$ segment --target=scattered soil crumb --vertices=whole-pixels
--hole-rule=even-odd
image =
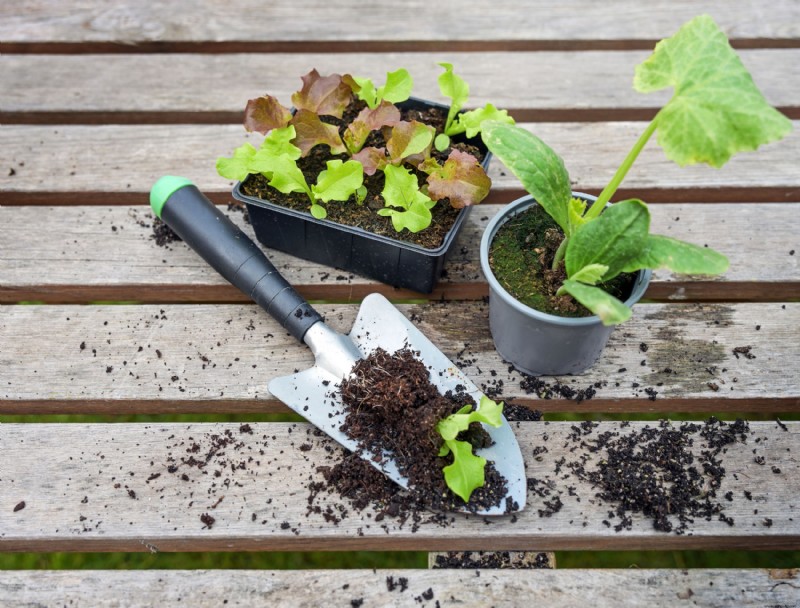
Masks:
[[[648,425],[624,434],[620,431],[597,431],[598,423],[587,421],[573,426],[569,441],[576,449],[570,448],[571,453],[580,454],[575,461],[567,462],[563,460],[556,463],[558,474],[562,468],[570,470],[575,476],[599,489],[595,496],[614,506],[608,511],[608,519],[617,522],[613,526],[617,532],[632,527],[631,513],[640,513],[651,520],[656,530],[683,534],[694,518],[717,519],[733,525],[733,519],[725,515],[723,505],[715,498],[725,473],[721,455],[731,443],[745,442],[750,434],[749,426],[743,420],[727,423],[712,417],[704,423],[683,423],[678,428],[668,421],[662,421],[655,427]],[[702,443],[699,456],[691,449],[698,438]],[[600,459],[589,464],[591,453],[599,453]],[[613,525],[606,519],[606,525]]]

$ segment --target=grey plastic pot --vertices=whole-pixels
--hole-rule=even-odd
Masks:
[[[551,375],[576,374],[586,370],[596,362],[614,328],[604,326],[597,316],[574,318],[561,317],[541,312],[523,304],[508,293],[498,282],[489,265],[489,251],[491,243],[500,226],[514,216],[538,203],[529,195],[513,201],[488,224],[481,241],[480,256],[481,267],[490,289],[490,329],[497,352],[520,371],[533,375]],[[624,302],[630,307],[643,296],[653,273],[649,270],[641,270],[638,274],[630,297]],[[574,191],[573,196],[593,202],[597,198]]]

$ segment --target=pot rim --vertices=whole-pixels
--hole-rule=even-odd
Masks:
[[[526,194],[505,206],[487,225],[482,235],[480,247],[480,261],[482,272],[491,289],[507,303],[519,312],[527,316],[556,325],[571,326],[576,327],[603,324],[598,315],[583,317],[563,317],[543,312],[525,305],[505,290],[496,278],[489,265],[489,247],[496,233],[500,227],[511,215],[524,210],[538,203],[532,195]],[[630,296],[624,302],[629,308],[641,299],[652,277],[652,270],[648,269],[637,270],[637,278]],[[572,191],[573,196],[589,201],[596,201],[597,197],[582,192]]]

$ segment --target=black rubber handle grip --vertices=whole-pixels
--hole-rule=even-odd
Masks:
[[[196,252],[225,278],[256,302],[301,342],[308,329],[322,319],[319,314],[284,278],[254,242],[236,226],[193,185],[186,185],[174,191],[166,200],[161,209],[160,218]]]

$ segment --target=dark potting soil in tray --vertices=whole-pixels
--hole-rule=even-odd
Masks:
[[[463,508],[465,503],[448,489],[441,469],[452,462],[452,456],[439,457],[438,453],[443,441],[435,428],[440,420],[457,411],[466,404],[476,405],[466,392],[442,395],[430,379],[429,371],[411,350],[403,349],[391,355],[382,349],[376,349],[372,354],[357,363],[350,378],[342,382],[339,389],[345,406],[346,418],[341,430],[359,442],[361,447],[378,458],[385,449],[396,459],[399,471],[408,478],[410,491],[417,496],[418,501],[433,509],[448,510]],[[473,492],[467,507],[474,510],[497,506],[506,498],[507,482],[488,461],[485,472],[485,485]],[[467,432],[460,434],[459,439],[470,442],[474,448],[486,447],[491,440],[479,423],[473,423]]]
[[[394,230],[390,217],[378,216],[377,211],[385,206],[381,193],[384,186],[383,171],[378,171],[372,176],[364,176],[367,195],[362,205],[357,204],[354,197],[345,202],[333,201],[325,204],[327,212],[326,220],[344,225],[357,227],[378,235],[418,245],[427,249],[435,249],[441,246],[447,234],[456,220],[460,211],[451,207],[448,199],[439,200],[431,211],[433,217],[430,227],[418,233],[411,233],[407,229],[399,233]],[[308,212],[310,205],[308,198],[304,193],[284,194],[268,185],[268,180],[262,175],[249,175],[242,184],[243,193],[297,211]],[[330,149],[325,145],[314,146],[307,157],[299,159],[297,163],[309,184],[315,183],[317,174],[326,169],[327,161],[335,159],[348,160],[348,155],[330,155]],[[424,110],[401,109],[401,119],[407,121],[416,120],[435,127],[438,135],[442,130],[446,119],[447,111],[437,108],[429,108]],[[341,135],[365,104],[359,100],[353,100],[341,120],[328,116],[321,117],[327,122],[339,125]],[[481,162],[485,156],[477,147],[464,143],[453,142],[452,147],[471,154]],[[385,138],[376,130],[368,139],[365,146],[385,147]],[[432,156],[442,162],[449,156],[451,147],[440,153],[433,148]],[[417,171],[417,177],[420,184],[425,184],[426,174]]]
[[[522,303],[539,311],[563,317],[585,317],[594,314],[568,294],[555,295],[567,277],[563,262],[555,269],[551,268],[556,251],[564,238],[563,232],[553,219],[537,204],[506,221],[498,230],[490,246],[489,261],[494,275],[505,290]],[[636,273],[623,273],[611,280],[598,286],[624,302],[631,295]]]

